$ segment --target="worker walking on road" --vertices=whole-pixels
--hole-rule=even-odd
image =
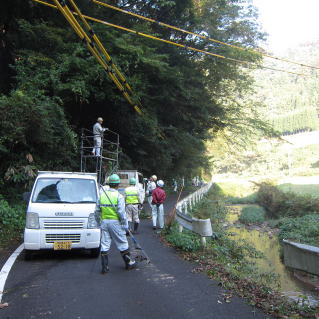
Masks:
[[[164,183],[162,180],[159,180],[157,184],[157,188],[152,192],[152,217],[153,229],[156,230],[157,218],[158,220],[159,228],[163,230],[164,224],[164,209],[163,204],[166,198],[166,194],[164,190],[163,191]]]
[[[128,228],[125,210],[125,201],[123,196],[117,190],[121,181],[117,174],[114,174],[109,177],[109,183],[110,189],[102,193],[100,198],[101,216],[101,251],[102,273],[104,274],[109,271],[108,262],[108,253],[113,239],[123,258],[127,270],[131,269],[136,267],[136,261],[132,259],[130,255],[128,242],[126,236],[126,231]]]
[[[150,207],[152,211],[152,191],[156,189],[156,185],[157,177],[156,175],[152,175],[149,180],[147,186],[146,194],[148,202],[150,206]]]
[[[126,215],[129,225],[129,229],[135,233],[136,233],[139,225],[139,208],[141,204],[141,201],[138,188],[134,185],[136,185],[136,179],[134,178],[130,178],[129,182],[130,186],[125,189],[125,197],[126,211]],[[134,222],[134,227],[133,225]]]
[[[93,127],[94,143],[94,147],[92,151],[92,155],[99,156],[101,155],[102,140],[103,134],[107,129],[102,127],[103,119],[104,118],[99,117]]]
[[[173,179],[173,191],[176,192],[177,192],[178,185],[176,179]]]

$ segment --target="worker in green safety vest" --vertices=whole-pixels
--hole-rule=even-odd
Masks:
[[[109,271],[108,262],[109,264],[108,256],[108,252],[110,248],[112,240],[114,241],[123,258],[125,265],[128,270],[136,267],[136,262],[130,255],[128,242],[126,237],[126,233],[128,226],[125,210],[125,201],[123,196],[117,190],[121,181],[117,174],[114,174],[109,177],[109,189],[102,191],[100,198],[101,220],[101,253],[102,273],[104,274]]]
[[[134,178],[130,178],[129,182],[130,186],[125,189],[125,197],[126,211],[126,215],[128,222],[130,230],[136,233],[139,225],[140,220],[139,219],[139,209],[141,206],[141,201],[138,188],[134,185],[136,185],[136,179]]]

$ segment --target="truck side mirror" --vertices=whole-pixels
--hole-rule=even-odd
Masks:
[[[31,194],[31,192],[24,192],[22,195],[23,199],[25,202],[29,202]]]

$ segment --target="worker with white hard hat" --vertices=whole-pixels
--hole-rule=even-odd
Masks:
[[[163,189],[164,185],[164,182],[160,179],[157,183],[157,187],[152,193],[152,219],[153,229],[156,230],[157,222],[158,220],[158,225],[161,231],[164,227],[164,209],[163,204],[166,198],[166,193]]]
[[[103,118],[102,117],[98,117],[96,122],[93,127],[94,145],[94,147],[92,151],[92,155],[96,156],[100,156],[101,154],[102,141],[103,133],[108,129],[102,127],[103,122]]]
[[[151,209],[152,209],[152,191],[156,189],[156,185],[157,177],[156,175],[152,175],[149,180],[147,184],[146,195],[147,199]]]

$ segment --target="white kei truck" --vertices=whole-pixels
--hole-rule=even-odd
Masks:
[[[88,249],[92,257],[98,257],[100,248],[100,231],[97,219],[99,214],[99,186],[96,173],[59,172],[39,171],[32,190],[28,195],[29,197],[26,215],[26,223],[24,237],[25,258],[29,259],[34,252],[45,249],[54,250]]]

